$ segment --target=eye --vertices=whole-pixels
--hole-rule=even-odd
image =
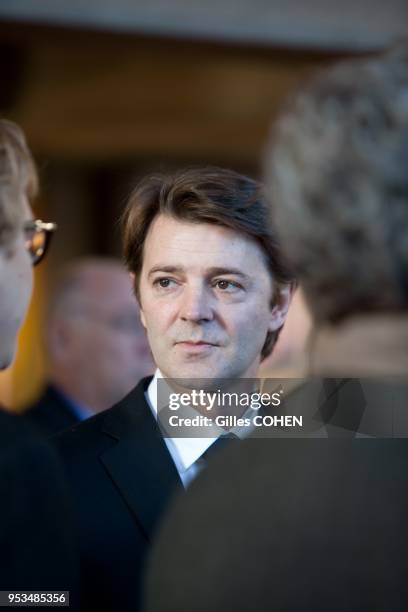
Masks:
[[[236,282],[224,279],[220,279],[215,281],[214,286],[221,290],[223,292],[227,292],[229,293],[237,291],[242,288],[242,286]]]
[[[166,277],[161,277],[163,278],[158,278],[154,280],[153,285],[158,288],[161,289],[166,289],[171,287],[175,285],[176,284],[174,280]]]

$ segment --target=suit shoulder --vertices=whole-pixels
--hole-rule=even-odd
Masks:
[[[113,407],[90,418],[76,424],[62,432],[53,436],[51,439],[57,448],[61,454],[69,453],[73,448],[77,454],[80,452],[82,447],[91,447],[98,442],[97,441],[100,436],[104,420],[107,414],[115,408]]]
[[[59,468],[59,464],[56,452],[48,442],[44,436],[23,420],[20,416],[16,416],[4,413],[0,409],[0,455],[1,471],[12,471],[20,474],[21,478],[27,481],[25,486],[29,486],[30,479],[32,480],[36,472],[53,473],[57,473]]]
[[[0,448],[3,452],[7,450],[8,447],[15,449],[21,444],[26,445],[32,442],[35,444],[44,442],[44,440],[33,427],[18,415],[11,414],[0,408]]]
[[[94,451],[103,450],[112,440],[112,436],[110,432],[112,423],[117,423],[127,419],[129,415],[146,406],[144,398],[144,388],[150,379],[143,379],[130,393],[112,407],[93,416],[73,426],[52,438],[53,441],[62,455],[69,455],[74,452],[77,456],[83,451],[87,453]]]

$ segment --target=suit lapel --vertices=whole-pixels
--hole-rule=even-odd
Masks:
[[[109,412],[103,424],[102,431],[117,441],[113,446],[101,454],[100,459],[133,514],[141,525],[147,538],[149,539],[170,497],[182,485],[178,473],[146,400],[144,393],[151,379],[143,379],[130,394]]]
[[[65,427],[67,428],[79,422],[80,418],[75,413],[64,397],[57,388],[52,385],[48,385],[45,392],[43,402],[44,405],[49,407],[48,412],[54,414],[62,420],[66,421]]]

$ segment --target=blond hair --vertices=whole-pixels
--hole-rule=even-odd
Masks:
[[[16,124],[8,120],[0,119],[0,248],[8,248],[14,240],[23,220],[23,209],[21,205],[21,198],[25,193],[31,200],[35,195],[38,188],[38,180],[34,162],[27,146],[23,132]]]

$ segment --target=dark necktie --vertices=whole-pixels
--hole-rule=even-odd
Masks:
[[[241,439],[233,433],[227,433],[229,434],[224,434],[217,438],[207,450],[205,451],[201,457],[203,459],[207,462],[209,459],[211,462],[213,456],[217,456],[218,453],[224,449],[229,447],[234,440],[238,441]]]

